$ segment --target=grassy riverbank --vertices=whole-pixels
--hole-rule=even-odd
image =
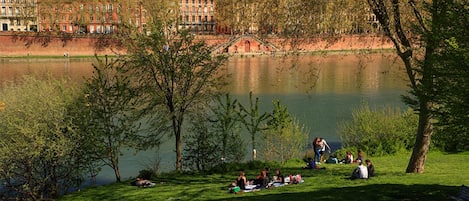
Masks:
[[[78,192],[63,196],[60,200],[64,201],[71,200],[191,200],[227,200],[231,201],[252,200],[388,200],[414,200],[437,201],[451,200],[448,196],[456,194],[462,184],[469,185],[469,153],[447,154],[437,152],[429,154],[426,165],[426,170],[424,174],[408,174],[404,173],[410,154],[403,154],[392,156],[371,158],[376,168],[377,176],[367,180],[346,180],[356,165],[334,164],[322,164],[327,169],[314,171],[301,169],[302,161],[292,161],[281,168],[284,174],[293,173],[298,173],[302,175],[305,181],[303,184],[291,185],[254,192],[239,194],[233,194],[227,193],[227,185],[236,178],[237,172],[233,171],[223,175],[217,174],[204,176],[198,175],[164,175],[153,180],[158,184],[152,188],[140,188],[129,185],[130,181],[121,183],[89,188]],[[248,179],[253,177],[259,170],[246,170]]]

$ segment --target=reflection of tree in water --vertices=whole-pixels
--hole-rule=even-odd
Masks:
[[[304,90],[304,93],[311,93],[315,87],[318,79],[319,79],[320,67],[323,61],[321,59],[314,57],[305,58],[305,55],[297,55],[287,55],[279,57],[280,65],[276,66],[276,71],[277,77],[282,77],[281,74],[287,74],[287,80],[279,80],[278,79],[276,83],[272,83],[272,86],[279,86],[280,84],[284,84],[290,80],[295,81],[293,87],[300,90]]]

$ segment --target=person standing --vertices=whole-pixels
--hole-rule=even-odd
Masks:
[[[315,149],[315,159],[317,159],[319,164],[323,161],[323,156],[326,151],[327,150],[329,154],[331,153],[331,149],[330,147],[324,138],[316,138],[315,141],[316,144]]]
[[[315,155],[314,156],[313,162],[319,163],[320,161],[320,139],[321,138],[317,137],[313,140],[313,147]]]

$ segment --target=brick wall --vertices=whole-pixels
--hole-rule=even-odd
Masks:
[[[62,56],[66,54],[70,56],[88,56],[96,54],[103,55],[114,55],[116,52],[123,53],[123,49],[113,48],[99,48],[103,47],[97,37],[78,37],[70,38],[59,36],[19,36],[14,34],[14,32],[0,32],[0,57],[5,56]],[[337,50],[377,49],[388,49],[393,48],[392,42],[384,38],[375,36],[347,36],[340,38],[327,37],[291,40],[287,40],[279,38],[267,38],[262,40],[275,46],[280,51],[289,51],[293,50],[300,51]],[[225,51],[229,53],[264,53],[273,51],[273,48],[260,43],[259,41],[253,38],[243,38],[227,47]],[[205,40],[208,45],[215,45],[228,42],[232,38],[229,36],[197,36],[197,40]]]

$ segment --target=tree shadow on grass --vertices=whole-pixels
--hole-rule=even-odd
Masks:
[[[347,187],[323,189],[317,191],[313,190],[309,192],[260,195],[255,195],[257,192],[240,194],[232,198],[223,199],[227,201],[258,200],[280,201],[299,200],[333,200],[362,201],[366,200],[375,201],[440,201],[451,200],[449,196],[457,194],[459,187],[438,185],[420,185],[384,184],[379,184],[375,185],[371,185],[352,187]]]

